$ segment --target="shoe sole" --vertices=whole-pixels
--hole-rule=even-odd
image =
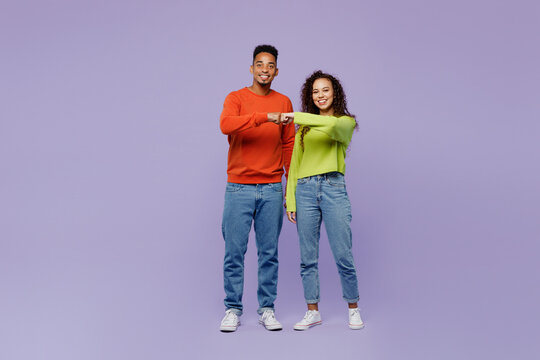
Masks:
[[[264,325],[264,322],[263,322],[259,320],[259,324],[263,325],[267,330],[272,331],[279,331],[283,329],[284,328],[280,325],[279,327],[269,327]]]
[[[239,322],[236,327],[220,327],[220,331],[223,332],[227,333],[230,332],[235,332],[240,325],[240,322]]]
[[[304,326],[294,326],[293,329],[299,331],[303,331],[315,326],[318,325],[322,324],[322,321],[320,321]]]
[[[365,326],[364,324],[357,326],[349,324],[349,328],[353,330],[359,330],[364,328]]]

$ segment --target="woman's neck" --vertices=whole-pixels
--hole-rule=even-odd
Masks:
[[[325,110],[320,110],[320,115],[323,116],[332,116],[334,115],[334,111],[333,107]]]

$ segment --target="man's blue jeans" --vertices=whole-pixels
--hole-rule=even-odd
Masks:
[[[336,172],[322,174],[298,179],[296,191],[297,221],[297,228],[299,236],[301,257],[301,274],[305,299],[308,304],[318,303],[320,299],[319,277],[318,270],[319,245],[321,220],[324,221],[331,249],[337,266],[341,281],[343,297],[348,303],[356,303],[359,298],[356,272],[352,252],[352,236],[350,227],[351,217],[351,208],[347,193],[343,174]]]
[[[222,224],[222,231],[225,242],[224,273],[224,287],[226,295],[224,302],[227,309],[232,309],[236,314],[241,315],[243,310],[242,302],[244,279],[244,257],[246,252],[250,230],[253,221],[258,255],[258,289],[257,293],[259,304],[258,314],[262,314],[266,309],[273,309],[277,293],[278,267],[278,239],[283,221],[283,192],[281,183],[257,184],[247,184],[227,183]]]

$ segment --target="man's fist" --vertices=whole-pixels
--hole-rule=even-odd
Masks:
[[[272,122],[276,124],[281,124],[281,113],[279,112],[270,112],[272,113],[268,113],[267,116],[269,122]]]
[[[292,123],[294,119],[294,112],[289,112],[291,113],[281,113],[281,115],[280,119],[282,124],[286,125]]]

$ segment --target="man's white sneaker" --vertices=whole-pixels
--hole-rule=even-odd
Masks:
[[[360,313],[358,308],[350,308],[349,311],[349,325],[350,329],[356,330],[357,329],[361,329],[365,326],[361,318]]]
[[[223,319],[222,319],[220,327],[220,331],[225,332],[235,332],[240,324],[239,316],[230,309],[226,311],[226,314]]]
[[[322,323],[320,312],[317,310],[308,310],[302,320],[294,325],[294,330],[306,330],[310,328],[311,327],[318,325]]]
[[[273,310],[269,309],[268,309],[263,312],[259,319],[259,323],[263,325],[267,330],[275,331],[278,330],[282,330],[282,326],[276,318]]]

